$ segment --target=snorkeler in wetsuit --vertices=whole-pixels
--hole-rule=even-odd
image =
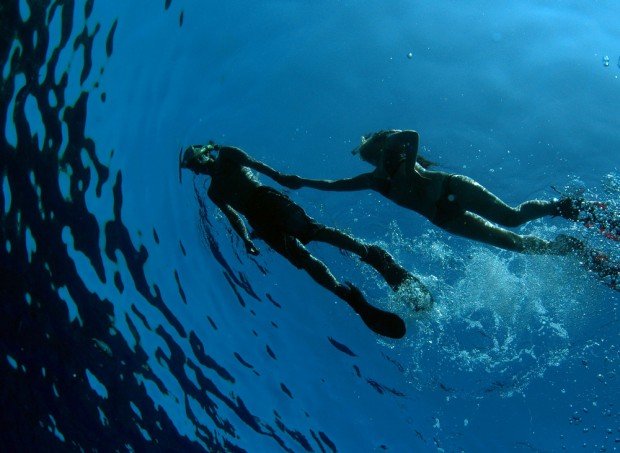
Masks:
[[[566,241],[564,237],[551,241],[528,235],[520,235],[499,226],[514,227],[544,216],[561,216],[573,220],[582,220],[586,217],[591,221],[600,221],[601,216],[596,217],[596,209],[599,204],[568,198],[548,201],[534,200],[525,202],[515,208],[509,206],[477,182],[466,176],[430,170],[432,163],[418,155],[419,136],[417,132],[410,130],[387,130],[374,133],[362,138],[362,144],[352,152],[375,167],[373,171],[350,178],[335,180],[317,180],[301,178],[295,175],[286,175],[276,180],[283,185],[292,188],[308,187],[333,191],[375,190],[399,205],[417,212],[424,216],[437,226],[451,233],[509,250],[523,253],[565,255],[575,252],[575,241]],[[620,223],[617,219],[604,225],[609,234],[618,234]]]
[[[318,283],[348,303],[370,329],[381,335],[393,338],[401,338],[405,333],[405,323],[397,315],[378,309],[367,302],[359,289],[349,283],[343,284],[337,281],[326,265],[310,254],[304,245],[314,241],[324,242],[354,253],[377,270],[394,290],[409,280],[417,282],[419,287],[423,288],[418,279],[396,263],[391,255],[376,245],[368,245],[338,230],[318,223],[306,214],[303,209],[282,193],[259,182],[250,169],[256,170],[274,179],[282,176],[277,171],[254,159],[238,148],[211,144],[190,146],[186,149],[180,166],[196,173],[210,176],[211,180],[207,195],[224,214],[237,234],[241,237],[249,254],[256,255],[260,252],[251,238],[261,239],[295,266],[304,270]],[[243,215],[253,230],[250,235],[240,215]],[[424,295],[431,301],[430,292]]]

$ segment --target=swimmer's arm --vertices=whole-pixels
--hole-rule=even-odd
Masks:
[[[239,214],[231,207],[227,204],[221,203],[217,203],[217,205],[229,221],[233,229],[240,237],[243,241],[247,252],[252,255],[258,255],[259,251],[251,239],[245,224]]]
[[[365,173],[352,178],[348,178],[336,180],[322,180],[308,179],[293,175],[286,175],[279,181],[281,184],[294,189],[302,187],[306,187],[329,191],[352,191],[370,189],[374,189],[374,180],[373,173]]]
[[[257,171],[277,181],[283,175],[279,172],[265,164],[251,157],[241,149],[235,147],[223,146],[219,148],[220,156],[224,157],[237,163],[242,166],[248,167]]]
[[[412,130],[404,130],[392,135],[388,139],[389,141],[387,145],[402,149],[405,153],[405,166],[407,174],[410,174],[414,171],[418,153],[419,141],[419,136],[417,132]]]

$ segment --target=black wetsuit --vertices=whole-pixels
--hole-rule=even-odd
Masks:
[[[284,194],[268,186],[260,186],[253,190],[251,197],[252,201],[244,213],[256,236],[266,239],[275,240],[280,238],[284,241],[285,236],[291,236],[298,239],[303,245],[313,240],[316,234],[323,226],[307,215],[305,211]]]

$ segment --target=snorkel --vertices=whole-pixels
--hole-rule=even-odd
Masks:
[[[219,146],[213,142],[211,140],[208,145],[192,145],[186,148],[184,152],[179,151],[179,173],[181,173],[181,169],[185,168],[190,170],[196,174],[208,174],[208,164],[214,161],[215,157],[213,156],[213,152],[219,150]]]

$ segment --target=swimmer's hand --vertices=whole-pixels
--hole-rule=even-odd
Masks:
[[[255,256],[259,255],[260,251],[259,250],[254,244],[251,240],[245,242],[245,246],[246,250],[247,253],[253,256]]]
[[[302,182],[302,178],[296,175],[282,175],[278,177],[277,182],[286,187],[292,189],[298,189],[303,186]]]

